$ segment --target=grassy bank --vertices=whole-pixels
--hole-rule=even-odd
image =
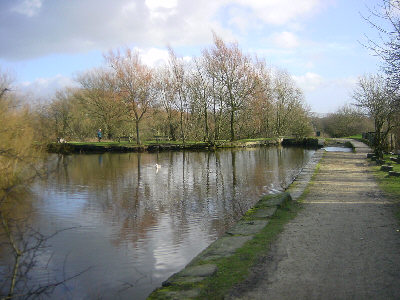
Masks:
[[[390,176],[389,177],[388,173],[380,170],[380,166],[371,166],[372,169],[378,184],[380,188],[389,198],[393,200],[397,203],[395,213],[397,219],[400,225],[400,177]],[[384,155],[384,159],[386,163],[390,163],[393,167],[393,171],[400,172],[400,165],[390,161],[390,155]]]
[[[400,201],[400,178],[398,177],[392,176],[388,176],[388,173],[380,170],[380,166],[373,166],[372,168],[377,179],[380,188],[392,198]],[[385,164],[389,164],[393,166],[393,171],[400,172],[400,164],[396,164],[396,163],[391,161],[390,159],[390,155],[385,155],[384,158]]]
[[[235,285],[245,280],[249,273],[250,268],[254,266],[264,258],[272,242],[276,239],[278,235],[283,229],[285,224],[296,216],[301,207],[301,203],[290,201],[285,207],[278,209],[275,215],[270,220],[268,224],[259,234],[255,235],[253,239],[248,242],[232,256],[216,262],[218,270],[215,275],[207,279],[203,283],[205,287],[201,295],[202,299],[223,299],[225,294]]]

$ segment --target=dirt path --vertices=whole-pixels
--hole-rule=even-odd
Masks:
[[[392,213],[393,209],[392,205],[379,190],[372,175],[368,170],[364,149],[359,148],[357,153],[327,152],[322,159],[320,170],[305,200],[304,208],[295,219],[288,224],[263,261],[253,270],[248,280],[231,291],[227,299],[400,299],[400,237],[399,226]]]

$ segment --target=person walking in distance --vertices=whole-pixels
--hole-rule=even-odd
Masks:
[[[97,133],[98,141],[99,143],[101,141],[102,137],[102,132],[100,128]]]

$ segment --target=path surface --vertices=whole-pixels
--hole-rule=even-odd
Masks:
[[[400,232],[396,231],[400,228],[393,216],[393,204],[380,192],[368,167],[365,152],[369,151],[361,144],[356,144],[358,153],[327,152],[321,161],[320,170],[305,200],[304,209],[299,212],[298,216],[287,225],[262,262],[253,270],[248,280],[231,291],[226,299],[400,299]]]

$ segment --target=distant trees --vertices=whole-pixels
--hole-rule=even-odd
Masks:
[[[181,140],[184,144],[188,139],[212,142],[216,140],[225,139],[233,140],[242,138],[271,137],[282,135],[308,135],[312,130],[308,111],[301,91],[295,84],[290,75],[282,71],[273,71],[262,61],[242,52],[237,43],[227,43],[214,34],[214,44],[203,50],[201,55],[188,60],[181,58],[169,47],[169,62],[152,69],[141,62],[139,53],[128,49],[122,52],[118,50],[112,51],[105,55],[105,66],[85,72],[77,77],[80,88],[59,93],[41,116],[53,119],[56,136],[83,139],[94,136],[96,128],[103,128],[109,140],[136,129],[136,140],[139,144],[142,138],[151,140],[156,135],[167,136],[173,140]]]
[[[38,111],[39,117],[40,125],[37,129],[41,134],[49,139],[55,140],[57,138],[61,138],[69,140],[82,140],[95,134],[97,127],[99,123],[96,118],[92,118],[83,105],[80,98],[81,90],[67,88],[66,89],[58,91],[53,98],[51,103],[43,107]]]
[[[78,92],[75,93],[75,96],[83,107],[85,112],[103,129],[103,131],[108,139],[118,135],[118,129],[121,125],[121,123],[128,121],[127,117],[127,110],[125,106],[121,105],[115,78],[115,74],[103,68],[104,69],[94,69],[78,76],[77,80],[81,85],[82,89]]]
[[[365,132],[373,131],[373,122],[371,118],[367,115],[359,108],[355,106],[351,105],[344,105],[335,112],[329,114],[323,118],[319,118],[317,127],[319,131],[323,131],[331,137],[335,137],[335,138],[351,136]]]

